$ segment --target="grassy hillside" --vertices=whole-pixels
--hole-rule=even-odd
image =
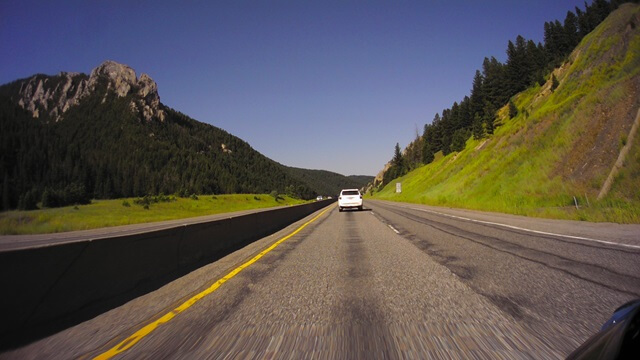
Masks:
[[[640,5],[626,4],[613,13],[579,44],[566,63],[554,71],[560,85],[552,92],[550,79],[546,84],[528,89],[512,98],[519,111],[517,116],[509,119],[507,107],[499,111],[500,126],[490,138],[479,140],[469,139],[464,150],[449,154],[390,183],[374,196],[382,199],[478,209],[536,216],[555,217],[596,221],[640,222],[640,148],[637,138],[608,196],[598,202],[596,198],[622,147],[626,145],[629,133],[640,105]],[[403,193],[395,194],[395,184],[398,180],[403,186]],[[574,207],[574,197],[578,203],[580,209]]]
[[[136,204],[135,199],[97,200],[89,205],[72,206],[60,208],[29,211],[10,211],[0,213],[0,235],[49,233],[98,228],[177,219],[253,209],[300,204],[305,201],[282,196],[277,199],[270,195],[256,195],[242,194],[233,195],[201,196],[197,199],[193,198],[177,198],[173,201],[152,203],[145,208],[143,204]]]

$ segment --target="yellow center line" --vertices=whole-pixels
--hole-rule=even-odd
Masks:
[[[220,286],[257,261],[265,255],[274,249],[283,242],[297,234],[308,225],[315,221],[330,209],[329,207],[288,235],[282,238],[258,254],[248,261],[233,270],[206,289],[190,298],[179,306],[150,323],[134,333],[107,351],[95,357],[94,359],[109,359],[129,349],[164,323],[168,322],[180,313],[192,306],[203,298],[217,290]]]

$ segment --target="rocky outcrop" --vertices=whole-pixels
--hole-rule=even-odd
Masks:
[[[230,153],[228,154],[232,153],[232,150],[227,147],[227,145],[223,144],[221,144],[221,146],[223,153]]]
[[[387,162],[384,167],[376,176],[373,181],[367,184],[363,189],[364,192],[370,192],[371,190],[378,189],[379,186],[380,188],[380,184],[382,184],[385,172],[391,167],[391,162]]]
[[[76,73],[70,73],[62,72],[57,77],[57,81],[53,81],[50,77],[35,76],[24,81],[20,86],[18,104],[32,113],[35,118],[40,117],[40,110],[45,111],[56,120],[60,119],[62,113],[66,112],[71,107],[78,104],[80,100],[86,93],[86,76]]]
[[[113,93],[120,98],[133,95],[130,105],[131,110],[137,113],[146,121],[154,119],[163,121],[166,114],[161,108],[160,100],[157,90],[157,84],[146,74],[142,74],[138,79],[134,70],[126,65],[111,61],[107,61],[92,70],[89,77],[83,74],[62,72],[58,76],[52,77],[37,75],[23,81],[20,85],[18,104],[23,108],[31,112],[34,117],[40,117],[45,113],[55,121],[61,120],[66,112],[85,98],[94,94],[99,85],[106,81],[107,91],[102,100],[103,104],[107,99],[107,95]]]
[[[137,81],[138,91],[137,90],[138,100],[136,106],[142,113],[145,120],[149,121],[153,118],[157,118],[161,121],[163,121],[165,117],[164,111],[160,109],[160,99],[157,90],[157,84],[148,75],[143,73]]]
[[[128,66],[111,61],[105,61],[103,64],[92,70],[91,75],[88,81],[88,88],[93,90],[101,79],[108,79],[108,87],[114,90],[119,97],[124,97],[129,93],[133,85],[137,84],[137,78],[134,70]]]

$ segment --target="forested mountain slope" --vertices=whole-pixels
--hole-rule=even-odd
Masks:
[[[242,140],[216,127],[199,122],[160,103],[156,83],[144,73],[138,78],[133,70],[125,65],[107,61],[92,71],[91,76],[75,73],[62,73],[56,76],[38,75],[0,86],[0,173],[1,205],[4,210],[17,207],[31,209],[45,197],[48,206],[64,203],[81,203],[93,198],[111,198],[141,196],[148,194],[270,193],[274,190],[303,198],[314,198],[317,190],[290,174],[286,167],[262,155]]]
[[[512,97],[510,102],[496,112],[495,129],[488,136],[473,136],[471,132],[467,133],[460,149],[436,154],[428,165],[422,166],[393,181],[376,195],[380,198],[544,216],[557,216],[581,219],[632,222],[640,222],[640,141],[630,142],[634,134],[631,130],[640,108],[640,5],[624,4],[587,35],[562,64],[548,75],[545,82],[534,85]],[[629,151],[620,172],[615,176],[612,188],[601,200],[596,200],[620,153],[626,147]],[[394,194],[395,182],[403,182],[402,194]]]

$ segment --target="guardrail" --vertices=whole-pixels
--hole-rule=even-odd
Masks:
[[[152,290],[197,268],[220,258],[256,240],[273,233],[327,205],[336,200],[325,200],[312,203],[287,207],[202,223],[182,225],[166,229],[114,237],[110,237],[42,247],[0,252],[0,308],[3,314],[0,324],[0,347],[4,348],[52,333],[87,319]]]

